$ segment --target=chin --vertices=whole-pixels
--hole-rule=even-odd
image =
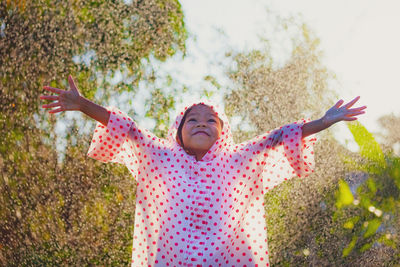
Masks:
[[[208,151],[211,147],[213,145],[207,144],[194,144],[192,145],[191,145],[189,149],[193,150],[202,151]]]

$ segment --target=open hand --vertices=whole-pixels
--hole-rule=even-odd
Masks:
[[[47,86],[42,87],[48,91],[49,91],[54,93],[58,95],[44,95],[40,96],[40,99],[49,100],[55,100],[55,102],[48,104],[42,105],[42,108],[53,108],[58,107],[55,109],[49,110],[49,113],[58,113],[62,111],[75,110],[79,110],[80,106],[79,107],[81,96],[75,84],[71,75],[69,75],[68,80],[70,86],[70,90],[64,90]]]
[[[366,106],[364,106],[356,108],[351,108],[359,99],[360,97],[358,96],[348,103],[342,106],[341,106],[344,102],[343,100],[339,100],[333,107],[328,110],[322,119],[324,123],[328,125],[329,126],[335,123],[343,120],[344,121],[352,121],[357,119],[356,115],[357,116],[365,113],[364,109],[366,109]]]

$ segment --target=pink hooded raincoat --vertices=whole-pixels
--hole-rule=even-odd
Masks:
[[[264,193],[282,182],[294,176],[304,177],[313,172],[314,164],[313,148],[316,138],[312,136],[302,139],[302,125],[307,121],[303,120],[283,126],[283,142],[271,148],[271,131],[240,144],[233,143],[229,122],[223,112],[217,106],[209,104],[223,121],[222,134],[201,161],[196,161],[195,157],[187,154],[176,141],[177,130],[183,117],[184,111],[179,114],[169,130],[168,139],[160,139],[150,132],[139,127],[130,117],[113,107],[107,108],[111,115],[107,126],[98,123],[87,155],[103,162],[115,162],[125,164],[137,182],[135,221],[133,239],[132,266],[269,266],[264,203]]]

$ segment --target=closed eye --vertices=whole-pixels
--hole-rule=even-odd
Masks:
[[[215,122],[217,121],[213,119],[209,119],[209,123],[211,120],[211,122]]]

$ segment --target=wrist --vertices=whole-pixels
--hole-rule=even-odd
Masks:
[[[77,103],[77,107],[78,105],[77,110],[78,110],[82,112],[84,111],[84,108],[86,104],[87,99],[82,96],[79,96]]]
[[[330,120],[325,116],[323,116],[320,120],[322,125],[326,128],[327,128],[334,124],[335,123]]]

